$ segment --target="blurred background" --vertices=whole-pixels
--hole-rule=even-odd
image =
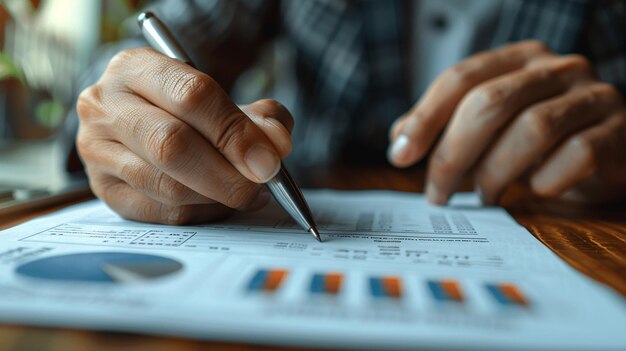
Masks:
[[[125,0],[0,0],[0,211],[14,202],[32,197],[48,196],[52,193],[61,192],[68,188],[72,175],[66,171],[69,151],[74,131],[65,127],[65,120],[74,102],[75,85],[102,44],[118,40],[137,28],[132,15],[148,1]]]
[[[48,138],[58,132],[72,101],[76,81],[88,65],[97,49],[101,44],[124,37],[130,26],[136,26],[136,23],[124,23],[147,1],[127,0],[0,0],[0,45],[2,49],[0,53],[0,119],[0,146],[9,145],[19,140],[28,140]]]

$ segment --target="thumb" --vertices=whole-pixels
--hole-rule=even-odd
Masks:
[[[291,152],[292,148],[291,131],[293,128],[294,122],[290,113],[283,105],[272,99],[262,99],[248,105],[239,106],[242,111],[256,124],[272,143],[281,158],[287,157]]]

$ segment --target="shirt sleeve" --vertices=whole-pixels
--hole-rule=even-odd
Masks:
[[[626,2],[619,0],[597,0],[592,2],[586,27],[582,39],[584,48],[583,52],[593,63],[599,79],[605,82],[613,84],[626,98]]]
[[[228,90],[238,75],[253,64],[261,47],[276,36],[281,28],[279,1],[247,0],[162,0],[150,5],[147,9],[155,13],[168,27],[190,56],[199,69],[209,74]]]
[[[172,33],[185,49],[199,69],[209,74],[228,91],[240,73],[254,63],[259,49],[279,32],[281,25],[278,1],[246,0],[161,0],[149,5],[146,9],[155,13],[168,27]],[[71,108],[62,131],[65,135],[65,147],[68,151],[67,169],[73,172],[80,172],[82,167],[75,151],[74,138],[78,128],[78,118],[76,110],[76,100],[81,91],[97,81],[103,73],[112,57],[122,50],[147,45],[139,35],[120,42],[109,44],[99,50],[89,69],[84,72],[78,82]]]

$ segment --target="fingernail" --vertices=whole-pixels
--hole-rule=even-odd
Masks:
[[[447,202],[448,198],[438,190],[436,186],[429,182],[426,187],[426,194],[429,202],[439,205],[445,205]]]
[[[264,183],[268,181],[277,174],[280,169],[280,159],[275,153],[264,146],[257,144],[252,147],[247,153],[245,157],[245,161],[249,169],[259,181]]]
[[[408,136],[404,134],[400,134],[392,144],[389,150],[389,155],[388,157],[392,160],[397,162],[402,160],[406,158],[409,144],[410,140]]]

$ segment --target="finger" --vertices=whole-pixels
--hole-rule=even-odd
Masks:
[[[170,206],[177,206],[193,204],[213,204],[217,202],[194,191],[147,162],[132,152],[127,147],[120,143],[107,140],[94,140],[81,147],[81,155],[97,162],[91,162],[91,167],[94,171],[109,175],[122,180],[136,190],[146,195],[154,200]]]
[[[101,108],[106,109],[105,114],[112,118],[104,118],[97,125],[101,131],[106,129],[109,138],[121,142],[131,151],[175,180],[207,198],[213,199],[229,207],[240,209],[251,203],[258,193],[258,186],[240,174],[210,143],[184,122],[135,95],[126,94],[118,99],[124,103],[112,104],[102,104]],[[88,149],[93,140],[87,140],[87,133],[79,133],[80,139],[76,141],[81,149]],[[97,94],[97,88],[91,88],[82,93],[83,101],[90,101],[90,96]]]
[[[170,206],[159,202],[146,196],[122,181],[113,177],[104,175],[96,175],[89,180],[92,184],[92,188],[98,197],[104,200],[109,206],[123,217],[127,219],[145,222],[166,224],[169,225],[179,225],[208,222],[223,218],[230,214],[232,210],[220,204],[205,204],[174,206]]]
[[[602,119],[611,111],[621,105],[621,96],[611,85],[598,83],[588,87],[576,89],[558,97],[534,105],[522,112],[485,156],[478,167],[476,173],[477,188],[482,196],[485,204],[494,204],[505,187],[516,179],[532,166],[555,145],[568,135],[572,134]]]
[[[250,211],[255,211],[260,209],[266,206],[270,201],[272,199],[272,195],[267,187],[262,187],[258,195],[255,200],[248,205],[238,210],[249,212]]]
[[[493,140],[498,132],[511,118],[517,112],[536,102],[561,94],[569,87],[569,83],[577,76],[571,73],[576,71],[579,76],[588,76],[588,63],[579,57],[568,57],[564,58],[555,58],[541,67],[516,71],[483,83],[468,93],[459,106],[429,162],[427,180],[427,191],[429,200],[438,204],[445,204],[462,179]]]
[[[531,188],[538,194],[548,197],[555,197],[595,174],[603,167],[611,168],[616,166],[610,160],[618,159],[624,150],[620,148],[626,135],[626,115],[621,112],[611,116],[602,123],[581,132],[566,140],[544,163],[531,177]]]
[[[291,132],[294,123],[291,115],[288,110],[275,100],[268,99],[260,100],[248,105],[240,106],[241,110],[261,129],[272,143],[279,154],[281,158],[287,157],[291,152],[292,148]]]
[[[251,117],[266,118],[264,119],[271,118],[276,120],[280,126],[284,128],[289,134],[293,130],[294,124],[294,120],[287,108],[277,101],[272,99],[262,99],[249,104],[239,107]]]
[[[391,134],[393,140],[389,152],[390,162],[399,167],[405,167],[414,163],[423,157],[431,147],[435,139],[447,124],[457,106],[468,92],[477,85],[501,75],[520,69],[533,59],[551,55],[548,49],[541,43],[534,41],[525,41],[519,43],[506,46],[496,50],[475,55],[449,69],[437,78],[414,107],[403,117],[399,123],[394,124]]]
[[[125,74],[111,74],[105,76],[118,77],[116,84],[143,97],[152,103],[180,119],[196,130],[205,138],[245,177],[257,183],[265,183],[280,170],[280,158],[272,143],[258,127],[234,104],[218,84],[207,75],[183,63],[167,57],[150,49],[135,49],[125,51],[112,60],[108,70],[117,71],[124,70]]]

